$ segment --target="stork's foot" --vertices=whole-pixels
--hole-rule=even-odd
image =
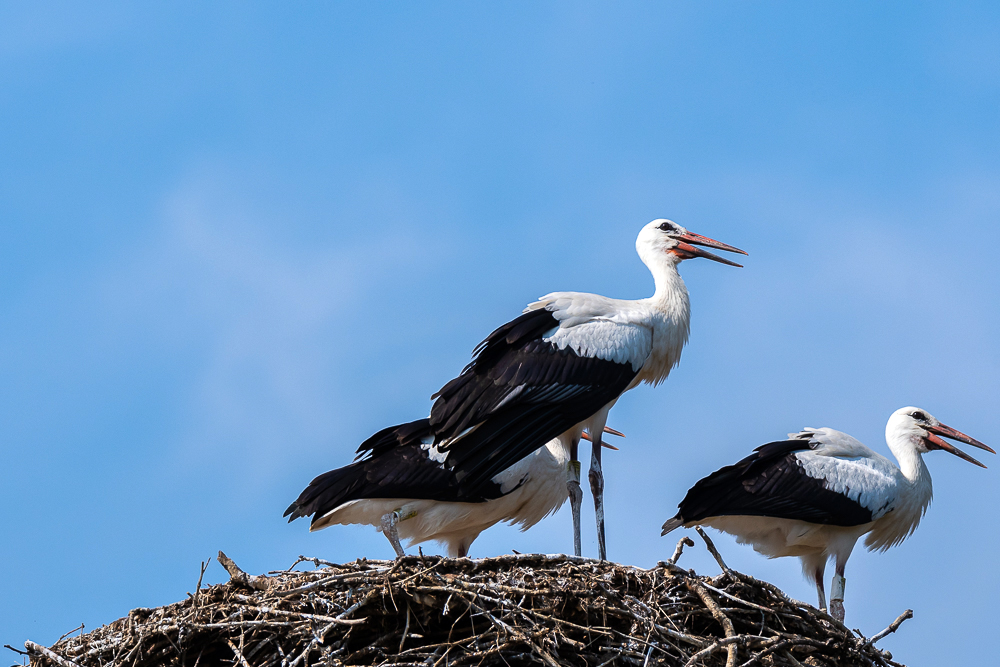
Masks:
[[[603,497],[604,485],[604,481],[602,469],[599,456],[592,459],[589,475],[590,484],[594,500],[597,529],[599,556],[600,560],[604,561],[607,560],[605,535],[605,518]]]
[[[831,599],[830,604],[830,615],[837,620],[843,623],[845,618],[845,610],[843,600]]]
[[[574,539],[574,554],[578,557],[582,556],[581,519],[581,510],[583,495],[582,489],[579,481],[580,477],[580,462],[572,460],[567,464],[567,489],[572,512]]]
[[[400,517],[398,510],[382,515],[380,529],[383,534],[384,534],[391,544],[398,558],[403,557],[405,553],[401,545],[398,533],[397,527]]]

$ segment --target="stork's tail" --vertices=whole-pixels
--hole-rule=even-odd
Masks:
[[[666,535],[677,528],[683,525],[684,519],[679,515],[678,515],[666,521],[662,527],[661,537]]]
[[[296,500],[291,503],[282,515],[288,517],[289,522],[301,517],[318,516],[333,508],[337,507],[350,497],[352,491],[364,480],[364,470],[361,463],[354,463],[349,465],[323,474],[315,478]]]
[[[407,463],[407,459],[400,457],[400,450],[407,447],[419,446],[420,440],[430,433],[429,420],[424,419],[389,427],[380,431],[364,441],[358,449],[358,456],[353,463],[317,476],[286,509],[284,514],[290,522],[298,518],[312,516],[312,529],[316,529],[318,521],[326,514],[348,501],[368,497],[384,497],[373,494],[386,485],[386,481],[382,479],[371,480],[371,466],[390,457],[390,462],[399,465]]]

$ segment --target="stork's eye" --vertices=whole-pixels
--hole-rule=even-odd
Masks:
[[[677,230],[676,226],[669,222],[663,222],[658,228],[665,232],[673,232]]]
[[[915,411],[912,415],[913,418],[920,421],[926,421],[927,419],[927,415],[923,412],[919,411]]]

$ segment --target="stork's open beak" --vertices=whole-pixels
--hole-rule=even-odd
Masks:
[[[951,427],[939,423],[938,425],[931,425],[922,427],[929,433],[924,438],[930,448],[944,450],[980,467],[987,468],[980,462],[938,436],[943,436],[987,451],[994,454],[996,453],[992,448]]]
[[[742,265],[695,246],[704,246],[745,255],[749,254],[735,247],[692,232],[686,232],[675,237],[680,241],[672,251],[683,259],[702,257],[733,266],[742,268]]]
[[[605,426],[603,432],[625,438],[624,434],[612,428]],[[619,451],[619,448],[602,441],[602,447],[616,451]],[[589,442],[593,442],[588,432],[584,431],[581,438]]]

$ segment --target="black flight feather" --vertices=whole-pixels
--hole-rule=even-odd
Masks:
[[[425,499],[448,502],[482,502],[505,496],[499,485],[491,481],[470,494],[460,485],[453,471],[428,457],[428,450],[421,448],[421,438],[430,435],[428,420],[425,419],[384,429],[361,444],[369,456],[341,468],[317,476],[283,514],[291,521],[302,516],[312,516],[314,523],[327,513],[352,500],[386,498]]]
[[[623,364],[592,357],[582,357],[569,348],[562,349],[541,339],[559,325],[558,320],[546,308],[527,312],[496,329],[475,350],[475,357],[459,376],[449,382],[431,398],[436,399],[430,414],[430,427],[442,449],[450,452],[447,463],[470,492],[474,492],[498,473],[600,410],[624,391],[638,372],[628,363]]]

